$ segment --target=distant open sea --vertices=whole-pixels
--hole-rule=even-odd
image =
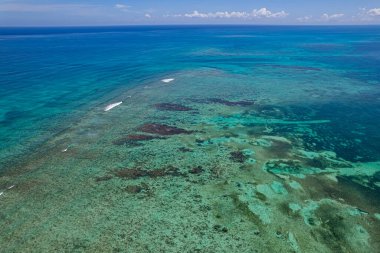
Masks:
[[[374,252],[379,249],[380,125],[380,26],[128,26],[112,27],[0,28],[0,246],[0,252],[52,252],[56,250],[71,252],[253,252],[249,241],[260,233],[266,240],[252,239],[261,250],[268,246],[272,250],[259,252],[330,252]],[[352,207],[367,213],[351,215],[344,212]],[[328,213],[328,209],[341,214],[342,219]],[[90,224],[95,227],[90,231],[84,229]],[[125,251],[122,242],[131,246]]]
[[[144,80],[170,72],[202,67],[218,68],[233,72],[239,71],[241,66],[251,65],[254,69],[256,64],[322,66],[339,71],[344,75],[377,86],[380,79],[380,26],[339,26],[333,27],[265,26],[137,26],[135,27],[74,27],[36,28],[0,28],[0,160],[5,161],[28,152],[53,135],[66,128],[71,121],[93,107],[105,102],[113,92],[141,84]]]

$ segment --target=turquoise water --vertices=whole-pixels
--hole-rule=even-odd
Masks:
[[[5,252],[179,252],[375,252],[379,249],[380,185],[380,28],[376,26],[307,27],[285,26],[156,26],[151,27],[35,28],[0,28],[0,242]],[[106,106],[118,102],[124,102],[106,111]]]

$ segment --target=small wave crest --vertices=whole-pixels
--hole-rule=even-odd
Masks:
[[[162,79],[161,81],[165,83],[169,83],[175,80],[174,78],[168,78],[166,79]]]
[[[120,105],[121,103],[122,105],[122,101],[116,103],[114,103],[107,105],[104,109],[104,111],[108,111]]]

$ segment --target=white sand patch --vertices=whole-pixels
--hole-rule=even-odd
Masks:
[[[168,78],[166,79],[162,79],[161,81],[165,83],[169,83],[175,80],[174,78]]]
[[[120,105],[121,103],[122,105],[122,101],[116,103],[114,103],[107,105],[104,109],[104,111],[108,111]]]

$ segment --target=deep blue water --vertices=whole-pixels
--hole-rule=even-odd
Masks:
[[[151,27],[103,27],[53,28],[0,28],[0,159],[7,160],[26,153],[56,133],[62,130],[77,117],[94,107],[99,106],[110,98],[113,91],[138,85],[155,76],[162,76],[166,73],[203,67],[220,69],[231,73],[248,74],[258,66],[302,66],[331,69],[352,80],[357,80],[365,85],[380,86],[380,26],[302,27],[290,26],[153,26]],[[378,111],[376,106],[363,121],[371,121]]]

